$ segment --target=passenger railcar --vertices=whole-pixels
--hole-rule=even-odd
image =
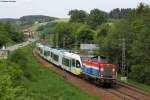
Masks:
[[[39,43],[37,43],[37,46],[38,52],[40,55],[40,56],[54,64],[62,68],[63,69],[64,69],[76,75],[80,75],[81,74],[81,70],[82,64],[80,56],[76,54],[68,52],[69,51],[64,50],[60,50],[56,49],[43,45]]]
[[[108,63],[107,61],[101,58],[100,57],[100,56],[89,57],[85,59],[78,54],[72,53],[65,50],[61,50],[49,47],[45,45],[43,45],[39,43],[38,42],[36,46],[39,54],[39,55],[50,62],[60,67],[61,68],[74,74],[77,75],[84,77],[88,77],[93,79],[97,81],[96,82],[100,84],[103,83],[107,83],[111,84],[114,83],[116,70],[115,65],[113,64]]]

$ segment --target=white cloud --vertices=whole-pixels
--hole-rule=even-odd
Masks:
[[[14,3],[0,3],[0,18],[12,17],[14,18],[18,17],[16,18],[26,15],[47,15],[57,17],[68,17],[67,15],[69,10],[74,9],[79,9],[84,10],[88,12],[92,9],[97,8],[98,8],[105,11],[109,12],[111,10],[115,8],[136,8],[139,3],[142,2],[149,4],[150,4],[150,0],[15,0],[18,2]]]

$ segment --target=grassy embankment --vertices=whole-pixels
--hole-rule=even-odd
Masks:
[[[48,22],[39,23],[35,23],[31,26],[33,27],[29,27],[33,30],[31,31],[36,31],[38,27],[43,26],[41,25],[45,25],[52,22],[68,22],[70,20],[67,18],[60,18],[62,19],[58,19]]]
[[[47,68],[42,65],[38,63],[37,59],[32,55],[32,50],[33,46],[29,46],[19,50],[24,53],[24,57],[25,55],[29,61],[28,62],[28,66],[26,68],[26,72],[27,72],[31,75],[30,80],[26,79],[25,81],[24,79],[24,85],[26,89],[26,93],[28,94],[28,97],[30,97],[34,100],[98,100],[98,98],[96,97],[94,97],[83,91],[79,88],[74,86],[66,81],[61,77],[54,72],[53,72]]]
[[[134,81],[130,79],[126,79],[128,80],[124,83],[126,83],[130,85],[134,86],[143,90],[146,91],[150,92],[150,86],[137,82]],[[121,76],[119,74],[117,77],[117,80],[121,81]]]

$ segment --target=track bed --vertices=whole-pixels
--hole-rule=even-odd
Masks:
[[[136,91],[134,91],[134,90],[123,86],[118,84],[116,87],[112,88],[106,88],[98,87],[84,80],[69,73],[68,73],[65,71],[59,68],[47,61],[42,58],[37,54],[35,50],[33,50],[33,54],[37,59],[39,62],[40,63],[44,65],[46,67],[55,72],[61,76],[66,80],[72,84],[76,86],[81,88],[81,89],[94,96],[96,96],[100,98],[100,100],[150,100],[150,98],[149,94],[147,95],[145,95]]]

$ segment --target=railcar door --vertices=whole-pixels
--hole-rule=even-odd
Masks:
[[[75,59],[71,59],[71,72],[74,72],[76,68],[76,63]]]
[[[81,68],[81,65],[79,61],[77,59],[76,61],[76,68]]]
[[[71,72],[77,75],[79,75],[81,71],[81,69],[80,71],[81,65],[79,61],[74,59],[71,59]]]
[[[76,60],[76,67],[75,74],[78,75],[81,73],[81,64],[79,60]]]

